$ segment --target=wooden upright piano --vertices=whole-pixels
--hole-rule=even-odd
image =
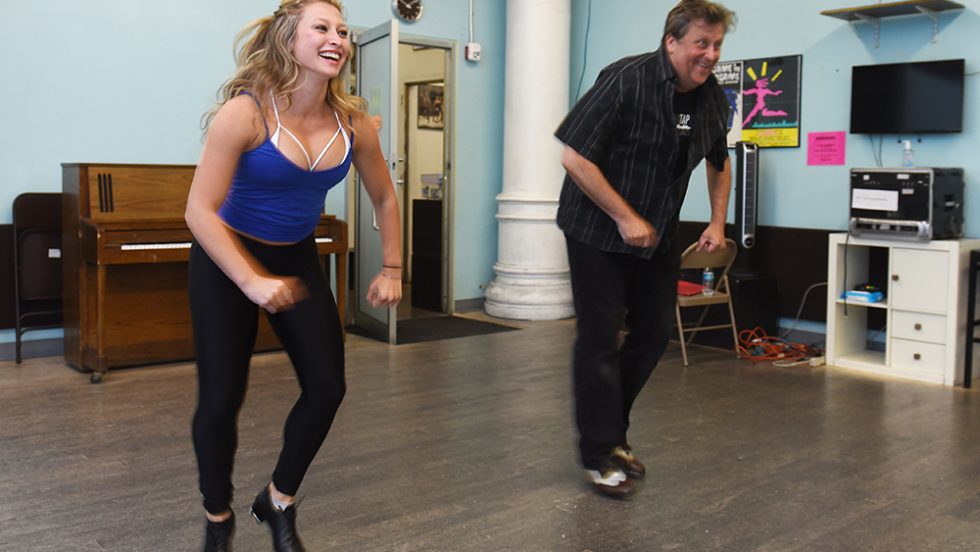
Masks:
[[[98,383],[110,368],[193,359],[194,355],[187,282],[187,263],[192,236],[184,221],[185,204],[196,166],[190,165],[140,165],[67,163],[63,167],[63,239],[62,246],[65,361],[79,370],[92,372],[91,380]],[[324,214],[314,233],[321,258],[332,253],[336,259],[337,302],[343,320],[346,283],[347,227],[345,222]],[[256,350],[269,350],[281,347],[264,315],[260,319]]]

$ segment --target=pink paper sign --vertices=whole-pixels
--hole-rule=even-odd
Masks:
[[[808,133],[808,146],[807,165],[841,165],[845,164],[845,155],[846,145],[845,132],[840,131],[838,132],[814,132]]]

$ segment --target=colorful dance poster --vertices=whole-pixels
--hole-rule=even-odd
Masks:
[[[742,87],[742,61],[732,61],[730,62],[720,62],[715,65],[714,72],[719,84],[724,92],[731,111],[727,122],[728,134],[728,147],[735,147],[735,143],[741,139]]]
[[[724,62],[716,64],[715,73],[730,102],[737,111],[730,127],[728,140],[731,147],[738,140],[755,142],[759,147],[800,147],[800,104],[802,55]],[[737,65],[741,65],[739,89],[733,100],[731,91],[735,85],[732,72]]]

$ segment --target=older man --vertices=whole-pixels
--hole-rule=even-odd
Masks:
[[[633,453],[627,438],[631,406],[664,352],[672,329],[680,254],[671,244],[692,169],[705,158],[712,219],[699,239],[699,248],[725,247],[724,234],[731,177],[726,141],[727,99],[711,73],[720,56],[723,39],[734,23],[734,13],[717,3],[704,0],[683,0],[668,13],[660,48],[650,53],[624,58],[604,68],[593,87],[579,100],[555,133],[565,145],[562,161],[567,173],[561,194],[557,220],[566,237],[577,323],[573,362],[575,403],[581,461],[598,492],[622,500],[633,495],[646,470]],[[624,318],[628,332],[621,346],[617,337]]]

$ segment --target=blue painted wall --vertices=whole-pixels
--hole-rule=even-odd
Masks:
[[[200,116],[210,106],[221,83],[233,70],[232,39],[241,26],[275,7],[273,0],[172,0],[164,3],[91,0],[87,2],[4,0],[0,6],[0,61],[0,102],[4,124],[0,139],[0,223],[9,223],[12,198],[25,191],[60,191],[60,162],[89,161],[128,163],[195,163],[201,146]],[[939,42],[932,43],[932,23],[924,16],[884,20],[879,49],[873,46],[871,29],[819,15],[819,11],[870,3],[866,0],[787,1],[783,0],[730,0],[725,3],[739,14],[739,26],[726,40],[722,59],[745,59],[776,55],[803,54],[802,139],[807,132],[847,130],[851,65],[965,57],[968,72],[980,71],[980,54],[975,47],[980,31],[979,0],[960,0],[968,9],[941,15]],[[491,281],[497,252],[496,195],[501,190],[505,27],[505,0],[476,0],[476,39],[483,44],[483,59],[476,65],[457,59],[455,300],[482,297],[481,285]],[[805,148],[764,150],[759,223],[774,226],[844,229],[847,215],[847,168],[874,164],[867,136],[848,135],[845,167],[807,167]],[[584,76],[583,90],[591,84],[601,67],[622,56],[656,49],[671,0],[592,0],[587,59],[583,61],[589,0],[573,0],[571,86],[575,98],[579,76]],[[966,84],[965,133],[945,136],[925,136],[915,147],[919,165],[964,166],[967,176],[967,234],[980,236],[980,157],[972,154],[980,137],[980,99],[977,76],[969,76]],[[422,21],[402,27],[402,33],[453,40],[462,48],[468,37],[468,2],[461,0],[428,0]],[[355,27],[371,27],[390,18],[389,0],[348,0],[348,22]],[[688,220],[707,220],[709,212],[702,171],[697,172],[682,216]],[[884,144],[884,164],[898,165],[901,149],[892,136]],[[0,342],[12,341],[12,332],[0,332]]]
[[[729,0],[722,2],[739,15],[737,29],[726,37],[721,60],[745,59],[802,54],[801,148],[763,150],[760,156],[761,167],[759,223],[763,225],[845,230],[848,212],[849,168],[876,166],[867,135],[848,135],[845,166],[806,166],[806,133],[848,130],[851,67],[855,65],[966,58],[966,73],[980,72],[980,51],[976,46],[980,31],[979,0],[959,0],[967,9],[940,13],[938,43],[932,43],[932,21],[923,15],[882,20],[879,47],[874,46],[872,26],[864,24],[851,25],[843,21],[820,15],[820,11],[872,4],[869,0],[786,1],[782,0]],[[582,91],[586,90],[603,66],[623,56],[651,50],[658,46],[667,12],[676,3],[672,0],[593,0]],[[975,153],[980,141],[980,75],[967,76],[963,134],[925,135],[914,146],[918,166],[963,166],[967,179],[966,205],[967,235],[980,236],[980,157]],[[571,85],[574,94],[582,71],[589,0],[573,0],[572,74]],[[702,168],[695,172],[682,216],[685,220],[708,221],[710,212]],[[899,166],[902,158],[898,136],[886,136],[882,149],[884,166]],[[916,136],[900,137],[915,140]]]

